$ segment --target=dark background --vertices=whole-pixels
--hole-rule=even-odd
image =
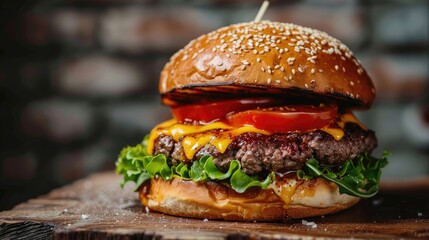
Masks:
[[[196,37],[225,25],[253,20],[262,1],[252,0],[193,0],[72,0],[8,1],[2,0],[0,6],[0,210],[8,209],[16,204],[97,171],[112,170],[118,153],[123,146],[136,144],[155,124],[170,117],[169,109],[161,106],[157,89],[159,73],[172,54]],[[295,23],[323,30],[345,42],[361,60],[375,82],[378,96],[371,110],[356,114],[366,125],[377,132],[379,143],[376,155],[389,148],[393,154],[383,177],[385,181],[416,179],[429,175],[429,106],[428,51],[429,36],[428,1],[422,0],[361,1],[357,0],[289,1],[272,0],[264,19]]]

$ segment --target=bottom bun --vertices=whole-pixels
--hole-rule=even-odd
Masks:
[[[170,181],[165,181],[159,178],[145,182],[138,192],[142,204],[151,210],[171,215],[194,218],[221,219],[235,221],[276,221],[291,218],[303,218],[331,214],[350,207],[358,202],[359,198],[339,193],[337,185],[322,178],[317,178],[310,180],[300,181],[294,180],[274,183],[270,185],[271,189],[263,189],[256,187],[251,188],[243,193],[237,193],[227,185],[213,181],[201,182],[187,181],[180,178],[174,178]]]

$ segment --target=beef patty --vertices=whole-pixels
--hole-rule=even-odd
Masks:
[[[353,159],[358,155],[366,151],[370,152],[377,146],[377,140],[373,131],[362,129],[359,125],[352,123],[347,123],[344,129],[344,136],[338,141],[334,139],[331,135],[321,130],[317,130],[312,132],[265,135],[257,133],[245,133],[235,138],[224,153],[220,153],[214,146],[208,144],[203,147],[195,154],[194,159],[187,159],[185,155],[181,142],[175,142],[171,136],[162,135],[155,141],[154,150],[154,154],[164,154],[169,160],[171,164],[175,165],[182,161],[187,162],[198,159],[204,155],[208,154],[212,156],[217,167],[223,170],[227,169],[232,160],[236,160],[240,161],[244,172],[250,175],[254,175],[263,172],[275,172],[284,173],[290,171],[295,171],[303,168],[306,160],[312,157],[316,158],[321,165],[339,165],[349,159]]]

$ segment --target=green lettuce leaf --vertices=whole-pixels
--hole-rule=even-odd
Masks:
[[[117,173],[122,174],[123,178],[120,185],[123,187],[125,183],[130,181],[136,183],[135,192],[146,181],[157,176],[159,176],[168,181],[175,177],[179,177],[185,180],[199,181],[216,180],[226,180],[236,192],[241,193],[252,187],[256,186],[265,189],[273,181],[275,177],[274,173],[270,174],[262,182],[255,176],[249,176],[243,172],[240,162],[236,160],[231,161],[228,170],[224,172],[217,168],[213,161],[213,157],[206,155],[202,157],[198,160],[193,162],[191,166],[181,163],[175,166],[169,166],[166,156],[161,154],[154,156],[148,155],[146,151],[147,140],[133,147],[126,147],[121,152],[116,163],[116,169]]]
[[[317,177],[322,177],[337,184],[339,188],[340,193],[364,198],[368,198],[376,195],[379,189],[380,178],[382,171],[381,169],[386,166],[388,162],[387,157],[391,154],[386,150],[379,159],[373,157],[366,153],[360,155],[353,160],[348,160],[340,167],[338,172],[334,172],[331,168],[324,166],[320,166],[317,160],[313,158],[306,161],[306,167],[302,170],[298,171],[298,178],[311,179]]]

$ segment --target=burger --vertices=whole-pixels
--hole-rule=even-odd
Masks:
[[[293,24],[267,21],[231,25],[199,37],[172,56],[161,72],[159,88],[163,104],[171,108],[173,118],[156,126],[140,144],[124,148],[119,155],[116,165],[117,172],[123,175],[122,185],[129,181],[135,182],[141,203],[149,210],[182,217],[216,219],[239,221],[275,221],[292,218],[303,218],[330,214],[351,207],[362,198],[372,197],[378,192],[381,170],[387,163],[387,152],[377,159],[369,154],[377,145],[376,135],[357,119],[351,111],[369,108],[375,99],[375,88],[370,78],[360,63],[343,43],[323,32]]]

